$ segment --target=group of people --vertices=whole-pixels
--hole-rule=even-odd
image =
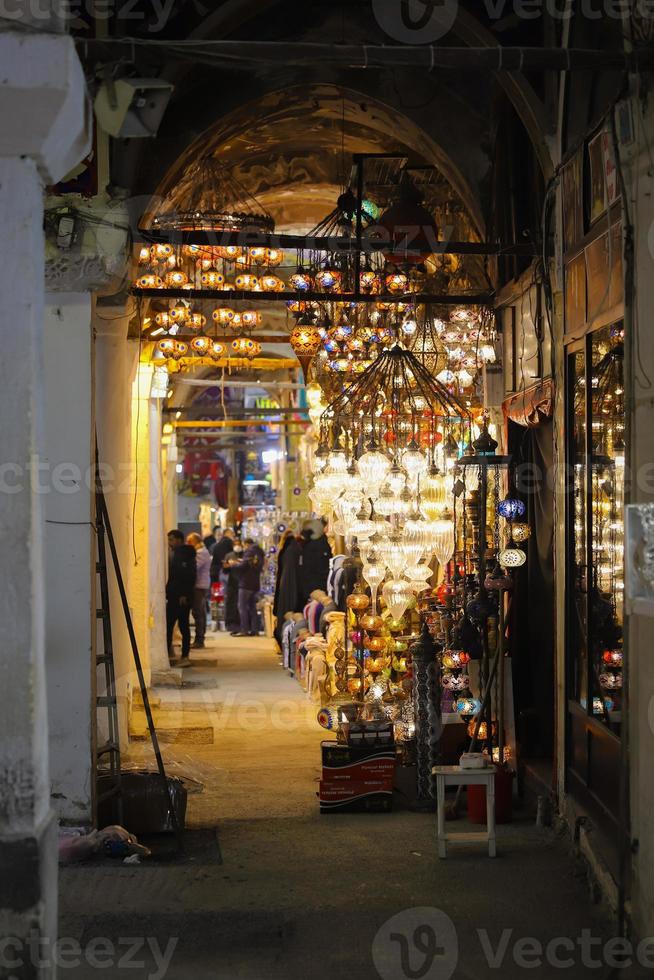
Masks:
[[[281,647],[281,632],[286,614],[302,610],[315,590],[325,590],[333,551],[325,534],[325,526],[322,520],[317,519],[306,522],[298,537],[290,529],[286,531],[281,539],[277,557],[277,571],[273,611],[276,620],[275,637]]]
[[[207,623],[207,605],[212,582],[222,582],[225,589],[225,615],[226,627],[233,636],[258,636],[257,596],[264,559],[263,550],[249,537],[242,543],[230,529],[215,528],[213,534],[203,539],[198,533],[191,533],[185,538],[182,530],[176,529],[168,532],[169,560],[166,590],[168,652],[171,663],[174,659],[173,640],[174,629],[178,624],[182,640],[181,660],[175,665],[182,667],[190,666],[191,635],[190,616],[192,612],[195,629],[193,648],[204,649]]]

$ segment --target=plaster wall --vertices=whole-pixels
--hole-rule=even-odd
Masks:
[[[94,417],[92,388],[91,307],[89,293],[47,295],[44,312],[45,416],[45,455],[40,487],[44,494],[46,526],[44,540],[46,586],[45,593],[45,630],[52,801],[60,819],[76,823],[90,823],[92,818],[92,750],[94,678],[93,674],[95,589],[93,564],[95,549],[92,456]]]

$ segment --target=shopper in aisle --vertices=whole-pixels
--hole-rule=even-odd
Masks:
[[[236,566],[238,577],[238,608],[240,620],[240,632],[236,635],[243,636],[258,636],[257,610],[256,606],[257,595],[260,590],[261,573],[264,561],[264,553],[252,538],[246,538],[244,542],[245,550],[241,559]]]
[[[325,534],[325,526],[321,520],[315,519],[305,523],[301,533],[301,537],[303,542],[300,563],[300,597],[303,605],[307,602],[312,592],[318,589],[325,591],[330,568],[330,560],[332,556],[332,550]]]
[[[187,538],[187,544],[194,548],[196,560],[196,579],[194,591],[192,608],[195,631],[193,647],[202,650],[205,646],[205,639],[207,620],[207,601],[210,585],[210,576],[211,556],[199,534],[191,533]]]
[[[212,558],[210,572],[210,578],[211,582],[223,581],[224,586],[226,583],[226,573],[223,564],[228,554],[234,550],[234,535],[231,529],[223,529],[221,538],[215,542],[211,555]]]
[[[232,540],[232,549],[225,556],[221,563],[221,579],[224,585],[224,618],[226,631],[234,636],[240,634],[240,620],[238,606],[239,577],[238,570],[239,563],[243,555],[242,543],[238,537]]]
[[[209,553],[212,554],[213,550],[220,538],[221,534],[221,529],[219,525],[215,525],[212,532],[203,539],[204,545]]]
[[[173,632],[177,623],[182,637],[182,658],[178,666],[183,667],[191,666],[189,657],[191,642],[189,618],[193,603],[196,580],[196,552],[192,546],[185,544],[184,535],[181,530],[175,529],[168,532],[169,559],[168,580],[166,586],[167,641],[169,658],[173,660]]]
[[[288,529],[284,534],[281,540],[278,553],[273,612],[276,619],[274,636],[281,648],[282,642],[282,630],[286,613],[299,611],[300,607],[299,586],[299,566],[301,554],[301,547],[292,530]]]

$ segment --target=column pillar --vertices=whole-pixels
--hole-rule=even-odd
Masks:
[[[0,469],[0,528],[3,540],[0,562],[0,734],[0,930],[4,955],[13,957],[10,970],[23,978],[54,977],[54,966],[46,955],[42,961],[32,955],[34,944],[55,940],[57,923],[57,863],[56,824],[51,810],[45,665],[45,593],[43,546],[45,534],[43,495],[36,492],[43,451],[44,368],[43,361],[44,269],[43,185],[60,180],[88,151],[85,80],[70,37],[7,32],[0,35],[0,63],[3,67],[0,106],[3,124],[0,136],[0,218],[4,232],[0,249],[0,327],[3,339],[3,356],[0,360],[0,415],[3,420],[3,451]]]
[[[46,296],[44,321],[45,389],[45,465],[39,482],[45,509],[45,570],[47,585],[45,600],[46,665],[48,688],[49,743],[51,748],[50,781],[56,813],[62,820],[77,824],[92,823],[92,744],[95,672],[93,668],[96,599],[94,570],[95,548],[92,457],[93,447],[94,410],[92,400],[91,299],[89,293],[63,293]]]
[[[166,605],[165,588],[167,576],[167,529],[164,523],[164,491],[161,435],[162,431],[161,402],[155,398],[150,398],[148,435],[149,441],[149,515],[148,538],[150,613],[150,655],[153,684],[157,681],[160,672],[167,672],[170,668],[167,648],[166,625]]]

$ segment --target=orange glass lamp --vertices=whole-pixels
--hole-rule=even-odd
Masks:
[[[260,277],[260,284],[263,291],[270,292],[275,292],[283,290],[285,287],[284,281],[274,274],[270,273],[266,273]]]
[[[210,350],[211,344],[211,339],[202,333],[191,340],[190,345],[192,352],[198,356],[206,356]]]
[[[180,270],[171,270],[165,273],[165,284],[167,288],[182,288],[188,284],[188,275],[184,272]]]
[[[346,602],[347,607],[357,613],[366,611],[370,604],[370,598],[362,591],[355,590],[355,591],[347,597]]]
[[[219,342],[219,341],[215,339],[211,341],[210,347],[208,352],[213,361],[218,361],[223,355],[225,350],[224,345]]]
[[[221,289],[225,281],[225,277],[213,267],[206,270],[201,273],[201,284],[204,288],[213,289]]]
[[[368,613],[361,617],[359,626],[368,633],[374,633],[380,631],[384,626],[384,619],[380,616],[372,613]]]
[[[166,262],[173,254],[173,245],[166,243],[162,243],[151,246],[150,251],[150,257],[152,262]]]
[[[258,342],[247,336],[241,336],[231,341],[231,349],[235,355],[252,359],[258,356],[261,352],[261,346]]]
[[[289,341],[302,367],[303,372],[306,379],[309,366],[311,362],[320,349],[322,341],[320,330],[316,327],[310,324],[305,325],[299,324],[292,329],[289,337]]]
[[[215,253],[220,257],[228,261],[235,261],[242,256],[242,247],[235,245],[230,245],[226,246],[218,246]]]
[[[255,291],[259,289],[259,281],[258,277],[251,273],[247,272],[244,272],[237,275],[235,279],[235,286],[237,290],[251,291]]]
[[[164,283],[160,276],[153,273],[147,273],[137,279],[136,284],[139,289],[160,289],[164,288]]]
[[[232,308],[220,307],[213,311],[212,318],[216,323],[222,326],[227,326],[234,320],[235,312]]]

